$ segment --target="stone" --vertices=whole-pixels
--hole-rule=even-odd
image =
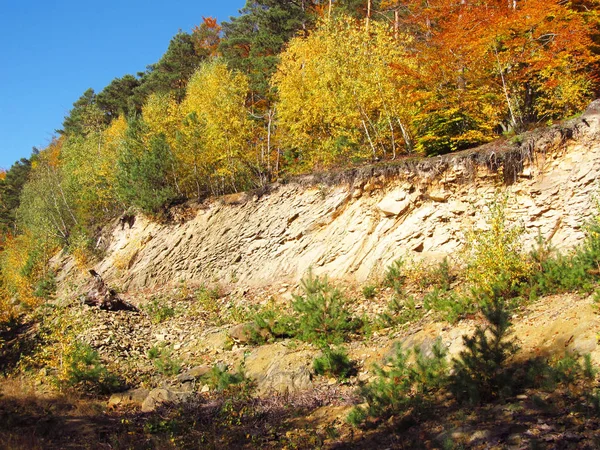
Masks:
[[[427,195],[427,197],[431,200],[435,202],[446,202],[450,196],[450,193],[444,190],[431,190]]]
[[[138,388],[119,393],[115,393],[109,398],[108,405],[109,408],[115,408],[118,406],[131,406],[141,407],[143,403],[148,396],[150,391],[144,388]]]
[[[184,382],[193,381],[203,376],[211,370],[211,367],[207,365],[200,365],[202,366],[197,366],[190,369],[178,375],[177,378],[178,381],[184,383]]]
[[[155,388],[150,391],[141,406],[141,412],[151,412],[156,410],[157,408],[166,403],[172,403],[184,401],[191,396],[191,392],[178,392],[164,388]]]
[[[229,336],[227,330],[219,330],[215,331],[209,332],[205,335],[199,340],[199,347],[205,350],[213,351],[222,350],[228,345],[229,340]]]
[[[244,344],[248,343],[251,339],[252,335],[252,329],[258,331],[256,326],[254,322],[248,322],[244,323],[238,324],[229,329],[229,336],[235,341],[239,343]]]
[[[248,377],[255,380],[257,384],[257,390],[259,394],[277,393],[284,394],[293,394],[312,388],[311,372],[314,355],[311,351],[296,351],[285,348],[281,343],[260,346],[245,359],[245,372]]]
[[[376,185],[374,182],[370,181],[366,183],[363,188],[364,192],[370,192],[376,189]]]
[[[402,214],[407,211],[410,205],[410,200],[404,200],[398,201],[392,198],[386,198],[378,203],[377,207],[385,216],[390,217],[397,216]]]

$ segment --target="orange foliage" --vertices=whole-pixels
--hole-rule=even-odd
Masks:
[[[592,43],[589,29],[580,15],[567,8],[564,2],[557,0],[517,0],[510,2],[503,0],[471,1],[433,0],[424,5],[404,4],[403,19],[419,36],[417,49],[422,58],[423,76],[419,81],[431,95],[433,101],[429,106],[432,110],[448,106],[448,101],[458,108],[478,110],[481,103],[492,104],[499,115],[496,120],[509,120],[511,127],[518,129],[531,122],[561,115],[569,115],[583,107],[589,99],[592,88],[592,75],[599,61],[591,51]]]
[[[216,56],[218,55],[218,48],[220,41],[221,26],[217,22],[217,18],[207,17],[203,17],[203,23],[193,28],[194,47],[197,54],[204,54],[209,57]]]
[[[62,147],[65,141],[65,137],[62,135],[58,137],[53,137],[50,143],[40,154],[45,160],[50,167],[54,168],[58,168],[62,164],[61,159],[61,155]],[[37,166],[35,159],[32,164],[33,168]]]

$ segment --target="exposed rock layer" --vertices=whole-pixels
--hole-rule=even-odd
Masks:
[[[531,247],[539,233],[552,240],[552,244],[559,249],[571,248],[583,238],[582,224],[594,214],[593,199],[598,189],[596,180],[600,172],[599,105],[595,101],[583,118],[527,135],[518,142],[501,142],[473,151],[437,159],[406,161],[393,166],[346,172],[333,186],[317,175],[274,187],[261,197],[242,194],[218,199],[198,210],[196,216],[182,224],[162,225],[139,218],[131,229],[115,226],[108,242],[107,256],[96,269],[108,279],[121,282],[131,290],[182,280],[236,282],[241,285],[256,286],[287,279],[296,281],[312,266],[316,273],[326,273],[333,277],[348,277],[361,281],[378,274],[395,258],[412,254],[417,258],[454,257],[462,244],[464,231],[485,224],[486,206],[502,192],[508,193],[509,216],[526,228],[525,248]]]

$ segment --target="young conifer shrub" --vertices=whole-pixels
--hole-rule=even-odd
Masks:
[[[586,225],[586,233],[584,241],[572,252],[565,254],[558,253],[540,237],[531,255],[537,269],[531,278],[530,284],[535,294],[547,294],[574,291],[579,291],[588,293],[593,291],[600,276],[600,220],[596,218]]]
[[[355,366],[348,356],[347,352],[343,347],[333,348],[326,346],[322,348],[322,354],[313,360],[313,369],[316,374],[332,376],[339,379],[347,379],[355,370]]]
[[[346,300],[340,290],[331,285],[327,279],[314,276],[310,269],[307,276],[303,279],[301,284],[304,292],[302,295],[295,295],[292,306],[297,315],[297,337],[305,341],[320,345],[331,344],[339,344],[346,340],[349,334],[356,331],[361,325],[360,320],[353,318],[346,306]]]
[[[450,381],[450,389],[459,401],[467,401],[473,404],[493,399],[507,395],[511,392],[513,371],[507,364],[510,359],[518,350],[515,340],[508,337],[511,324],[509,311],[505,301],[498,293],[501,288],[493,286],[493,294],[483,300],[481,310],[488,324],[484,326],[478,326],[472,336],[463,336],[463,341],[466,348],[452,361],[453,371]]]
[[[202,380],[210,387],[220,392],[229,388],[230,386],[239,384],[247,381],[244,373],[240,370],[234,373],[230,372],[226,366],[218,365],[214,365],[208,373],[202,377]]]
[[[104,366],[101,361],[98,352],[88,345],[78,341],[77,340],[65,356],[66,369],[63,384],[73,387],[80,386],[86,390],[104,394],[105,393],[113,392],[119,388],[120,384],[119,379]]]
[[[448,365],[446,359],[446,351],[440,340],[437,340],[431,349],[431,355],[427,356],[417,348],[406,351],[402,349],[401,345],[396,345],[395,354],[388,362],[387,367],[374,366],[377,378],[372,382],[362,387],[359,393],[367,406],[356,406],[348,416],[348,421],[355,426],[359,425],[369,417],[378,418],[386,418],[411,408],[418,409],[426,405],[439,390],[445,386],[448,376]]]
[[[149,349],[147,355],[149,359],[153,361],[158,372],[167,376],[172,376],[178,374],[181,369],[181,362],[172,356],[173,347],[166,345],[155,345]]]
[[[383,282],[384,286],[393,288],[399,295],[402,295],[404,290],[404,285],[406,281],[405,262],[402,258],[398,258],[389,265],[384,275],[384,280]]]
[[[468,297],[459,293],[436,288],[425,295],[423,301],[425,310],[432,310],[436,312],[438,317],[450,323],[456,323],[467,315],[475,312],[477,308],[475,303]]]

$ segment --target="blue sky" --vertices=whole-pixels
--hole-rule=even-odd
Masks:
[[[56,129],[61,128],[62,122],[72,105],[87,88],[92,87],[97,93],[114,78],[143,71],[146,66],[157,61],[167,48],[170,40],[179,30],[189,31],[205,17],[212,16],[223,22],[244,6],[245,0],[190,1],[186,0],[159,1],[155,0],[108,0],[93,2],[66,0],[21,0],[3,2],[0,19],[0,168],[9,168],[15,160],[31,155],[32,147],[43,148],[48,144]]]

